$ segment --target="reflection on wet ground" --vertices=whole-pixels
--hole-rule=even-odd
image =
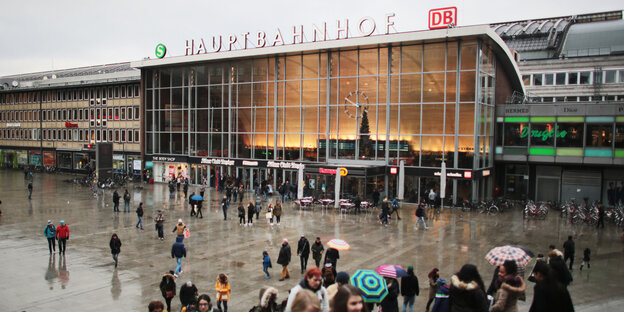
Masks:
[[[131,213],[112,213],[112,190],[96,197],[86,188],[64,182],[70,176],[59,174],[35,174],[32,200],[27,199],[26,181],[20,171],[0,170],[2,213],[0,220],[0,258],[5,267],[0,273],[0,279],[11,282],[0,290],[3,311],[27,311],[60,309],[81,311],[124,310],[145,311],[149,300],[162,300],[159,285],[162,274],[176,267],[169,251],[176,235],[171,232],[177,219],[181,217],[190,229],[190,237],[184,240],[189,255],[183,261],[183,273],[177,281],[178,286],[189,280],[196,284],[201,293],[208,293],[214,301],[214,284],[219,273],[229,274],[232,289],[230,311],[247,311],[258,301],[258,290],[264,285],[275,286],[280,292],[280,300],[301,276],[299,260],[296,256],[296,243],[302,233],[311,241],[319,235],[324,243],[336,237],[346,240],[353,248],[341,253],[337,268],[353,274],[357,268],[372,269],[381,264],[413,265],[420,281],[421,293],[415,305],[424,308],[427,298],[427,273],[434,267],[439,267],[442,277],[449,277],[465,263],[475,263],[486,281],[490,279],[493,269],[483,257],[494,246],[509,244],[523,245],[536,253],[546,253],[549,243],[560,248],[568,235],[574,235],[577,248],[573,283],[569,288],[578,311],[618,310],[623,300],[624,272],[621,268],[624,259],[623,244],[618,230],[612,224],[599,231],[587,226],[569,224],[552,212],[546,220],[523,220],[519,211],[510,211],[495,217],[475,213],[446,210],[439,215],[430,214],[427,224],[430,230],[414,229],[415,218],[413,205],[402,205],[402,221],[392,219],[389,227],[380,226],[374,213],[355,215],[329,210],[300,211],[290,203],[286,205],[280,226],[269,226],[262,213],[252,226],[239,226],[235,204],[230,207],[228,221],[224,221],[218,203],[218,194],[213,190],[207,192],[203,219],[190,218],[188,205],[181,191],[171,200],[165,185],[147,185],[141,190],[130,184],[128,188],[132,196]],[[292,279],[278,282],[279,268],[272,268],[273,279],[265,280],[262,270],[262,251],[267,250],[275,264],[282,238],[288,238],[293,249],[293,256],[290,267]],[[50,253],[42,230],[50,218],[56,226],[62,218],[71,230],[65,257]],[[115,270],[108,243],[112,234],[117,232],[122,242],[119,267]],[[157,209],[163,210],[165,218],[165,241],[158,240],[153,221]],[[591,270],[578,271],[584,247],[592,248]],[[137,218],[134,212],[140,201],[145,207],[144,230],[135,229]],[[532,284],[529,283],[528,302],[520,302],[520,311],[528,311],[532,297]],[[177,297],[173,300],[172,310],[179,311],[180,303]],[[252,194],[246,193],[244,200],[245,205]],[[189,193],[199,190],[191,186]]]

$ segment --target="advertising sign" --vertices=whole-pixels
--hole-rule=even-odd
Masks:
[[[457,25],[457,7],[446,7],[448,8],[433,9],[429,11],[429,29],[438,29],[451,27]]]

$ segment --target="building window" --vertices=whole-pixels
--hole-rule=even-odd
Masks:
[[[523,75],[522,77],[524,85],[526,86],[530,86],[531,84],[531,75]]]
[[[134,97],[140,97],[139,85],[137,84],[135,84],[134,87]]]
[[[114,141],[117,142],[121,141],[120,140],[119,129],[115,129],[114,132],[115,130],[114,134],[115,132],[115,137]]]
[[[624,123],[617,123],[615,127],[615,148],[624,148]]]
[[[128,130],[128,135],[127,133],[128,138],[128,142],[133,142],[133,132],[132,130]]]
[[[121,98],[125,98],[126,96],[126,88],[125,86],[121,86],[120,88],[121,94]]]
[[[139,133],[139,131],[138,130],[134,130],[134,138],[135,142],[140,142]],[[622,129],[623,130],[624,132],[624,129]]]
[[[542,80],[543,77],[542,74],[533,74],[533,85],[536,86],[541,86],[543,81]]]
[[[505,123],[504,136],[504,146],[527,146],[528,142],[528,136],[530,132],[529,130],[528,123]]]
[[[124,142],[125,144],[126,140],[126,131],[123,129],[119,130],[121,131],[121,142]]]
[[[139,120],[140,116],[139,111],[139,106],[135,106],[134,109],[134,118],[135,120]]]
[[[571,72],[573,73],[568,73],[568,85],[574,85],[578,84],[578,73],[576,72]]]
[[[613,126],[609,124],[587,124],[586,143],[586,147],[612,147],[612,138]]]
[[[126,120],[126,109],[125,107],[121,107],[120,110],[121,115],[120,119],[122,120]]]
[[[544,85],[553,85],[554,83],[554,74],[545,74],[544,77]]]
[[[580,72],[579,78],[580,78],[579,84],[590,84],[591,82],[591,72]]]
[[[566,73],[556,73],[556,85],[565,85],[566,83]]]
[[[133,120],[133,111],[132,107],[128,107],[127,110],[128,120]]]

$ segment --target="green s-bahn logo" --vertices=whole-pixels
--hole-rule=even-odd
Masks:
[[[164,58],[166,54],[166,48],[164,44],[160,43],[156,46],[155,51],[155,56],[158,58]]]

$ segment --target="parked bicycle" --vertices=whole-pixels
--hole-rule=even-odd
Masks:
[[[548,204],[543,202],[538,206],[531,200],[528,200],[525,206],[523,213],[523,217],[525,218],[534,217],[538,219],[545,219],[548,213]]]

